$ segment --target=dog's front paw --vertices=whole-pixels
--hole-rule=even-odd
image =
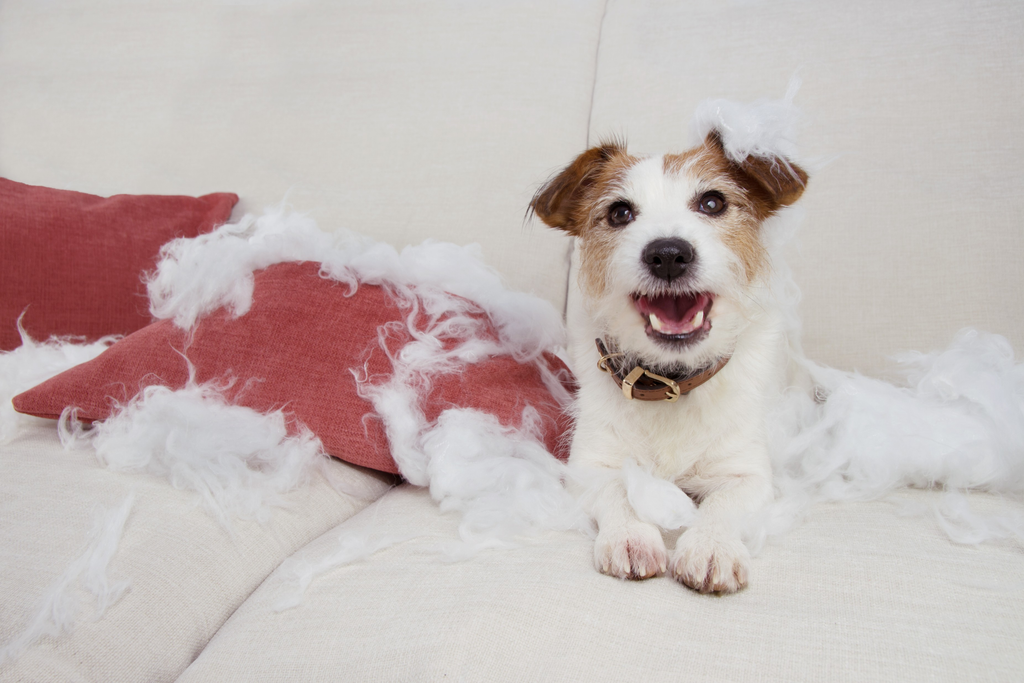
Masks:
[[[671,575],[678,581],[691,588],[703,593],[733,593],[745,587],[748,581],[749,552],[738,537],[725,533],[717,533],[697,526],[686,531],[678,540],[671,564]]]
[[[595,542],[594,553],[595,566],[600,572],[614,577],[626,579],[645,579],[663,574],[667,567],[667,552],[659,529],[653,525],[641,522],[635,522],[631,524],[600,530]]]

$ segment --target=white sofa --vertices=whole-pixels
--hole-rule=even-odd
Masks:
[[[348,227],[399,246],[429,238],[482,245],[484,256],[513,287],[565,305],[569,239],[523,217],[535,188],[576,154],[605,136],[622,135],[637,151],[679,150],[687,144],[689,116],[704,98],[780,97],[795,72],[804,82],[796,101],[806,114],[801,147],[813,170],[792,265],[803,294],[804,348],[811,359],[840,368],[885,376],[892,352],[943,348],[961,326],[999,333],[1024,350],[1024,164],[1020,103],[1024,101],[1024,6],[1014,0],[885,2],[544,0],[531,2],[263,0],[72,1],[6,0],[0,7],[0,175],[25,183],[92,193],[239,194],[235,216],[286,200],[327,229]],[[926,511],[939,492],[907,489],[884,500],[818,505],[793,530],[771,539],[753,562],[751,586],[732,597],[701,596],[665,578],[623,583],[594,571],[589,538],[576,532],[549,532],[514,549],[488,551],[461,562],[444,562],[426,549],[456,537],[457,515],[441,513],[426,491],[336,461],[331,468],[365,495],[344,495],[321,480],[297,491],[267,524],[241,523],[232,535],[163,478],[103,470],[88,451],[62,450],[53,423],[40,423],[0,451],[0,646],[27,628],[43,592],[82,550],[96,506],[115,507],[134,489],[136,498],[109,575],[130,581],[130,590],[97,621],[85,614],[70,633],[44,638],[0,668],[4,681],[508,680],[865,681],[1007,681],[1024,679],[1024,549],[1019,538],[974,545],[955,544]],[[341,532],[353,529],[421,536],[317,577],[298,608],[276,612],[282,561],[331,553]],[[1020,501],[979,493],[970,496],[977,509],[1004,516],[1024,514]]]

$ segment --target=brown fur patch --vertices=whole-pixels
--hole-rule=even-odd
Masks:
[[[721,193],[725,197],[727,208],[721,215],[707,217],[717,230],[723,242],[738,258],[742,264],[748,281],[754,278],[765,265],[766,257],[760,238],[760,224],[769,215],[767,205],[756,189],[751,190],[748,179],[738,172],[738,168],[727,159],[720,147],[705,145],[673,159],[673,166],[678,168],[677,173],[686,175],[698,182],[698,192],[692,201],[691,210],[697,212],[701,194],[713,190]]]
[[[564,230],[578,236],[589,222],[583,213],[588,202],[592,200],[595,186],[605,183],[610,172],[621,167],[623,158],[629,158],[624,146],[618,142],[606,142],[583,153],[538,191],[531,202],[531,208],[538,217],[551,227]]]
[[[608,208],[619,198],[616,191],[628,171],[639,159],[628,154],[622,142],[608,142],[583,153],[535,195],[531,207],[538,217],[548,225],[582,237],[582,261],[584,265],[581,284],[593,295],[598,295],[604,290],[608,261],[614,248],[616,230],[607,227],[604,222]]]
[[[729,159],[726,155],[723,143],[717,131],[713,131],[707,136],[701,149],[706,150],[724,164],[737,183],[744,187],[749,195],[752,206],[756,209],[761,220],[766,219],[784,206],[791,205],[800,198],[808,181],[808,174],[798,166],[780,158],[764,159],[750,156],[740,164]]]
[[[697,147],[678,154],[666,154],[663,159],[663,170],[668,175],[679,175],[690,161],[696,156],[702,152],[703,148]]]
[[[736,164],[726,156],[723,144],[717,133],[712,132],[702,146],[678,155],[666,155],[664,165],[667,173],[685,174],[699,182],[702,192],[717,190],[723,194],[729,207],[723,215],[708,218],[715,223],[723,241],[738,257],[742,263],[748,280],[753,279],[765,265],[766,257],[760,235],[761,224],[781,207],[795,202],[800,196],[807,181],[807,174],[797,166],[782,160],[747,159],[743,164]],[[697,211],[700,198],[698,195],[690,209]]]

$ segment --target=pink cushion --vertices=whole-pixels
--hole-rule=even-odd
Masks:
[[[318,263],[280,263],[256,274],[253,304],[248,314],[233,319],[223,308],[201,320],[185,353],[194,366],[198,383],[230,376],[237,380],[227,393],[237,403],[263,412],[280,408],[313,430],[330,454],[348,462],[386,472],[399,473],[389,451],[383,427],[378,419],[364,419],[374,408],[357,394],[352,368],[365,368],[375,384],[391,374],[391,362],[378,346],[378,327],[406,318],[404,312],[380,286],[363,285],[350,297],[348,285],[320,277]],[[115,404],[126,402],[144,387],[156,383],[179,389],[188,380],[187,364],[179,352],[185,349],[187,334],[168,320],[157,322],[123,339],[95,359],[71,369],[14,398],[16,410],[41,417],[57,418],[66,406],[79,407],[79,419],[102,420],[109,416]],[[472,407],[494,414],[505,426],[518,426],[527,403],[541,413],[546,448],[564,459],[567,455],[561,437],[569,422],[544,384],[539,370],[533,363],[521,364],[504,355],[469,366],[462,373],[443,375],[433,382],[423,407],[427,419],[433,421],[446,407]],[[391,326],[389,349],[398,349],[408,338],[404,322]],[[569,373],[557,358],[545,358],[550,368]]]
[[[24,310],[23,327],[34,339],[72,335],[94,340],[106,335],[130,333],[151,323],[145,287],[139,276],[155,266],[161,245],[177,237],[191,237],[206,232],[227,220],[239,197],[228,193],[212,194],[196,198],[181,196],[117,195],[109,198],[27,185],[0,178],[0,350],[11,350],[21,343],[15,323]]]

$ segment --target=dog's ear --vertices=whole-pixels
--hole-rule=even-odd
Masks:
[[[807,172],[784,157],[772,157],[768,158],[749,156],[740,164],[729,159],[725,151],[724,144],[718,131],[713,129],[706,137],[704,145],[713,148],[758,186],[768,201],[768,213],[774,213],[777,209],[795,203],[803,193],[809,178]]]
[[[603,168],[614,156],[625,152],[624,144],[616,141],[604,143],[581,154],[567,167],[537,191],[531,202],[531,209],[546,225],[578,235],[581,230],[580,209],[589,189],[593,186],[600,176]]]

